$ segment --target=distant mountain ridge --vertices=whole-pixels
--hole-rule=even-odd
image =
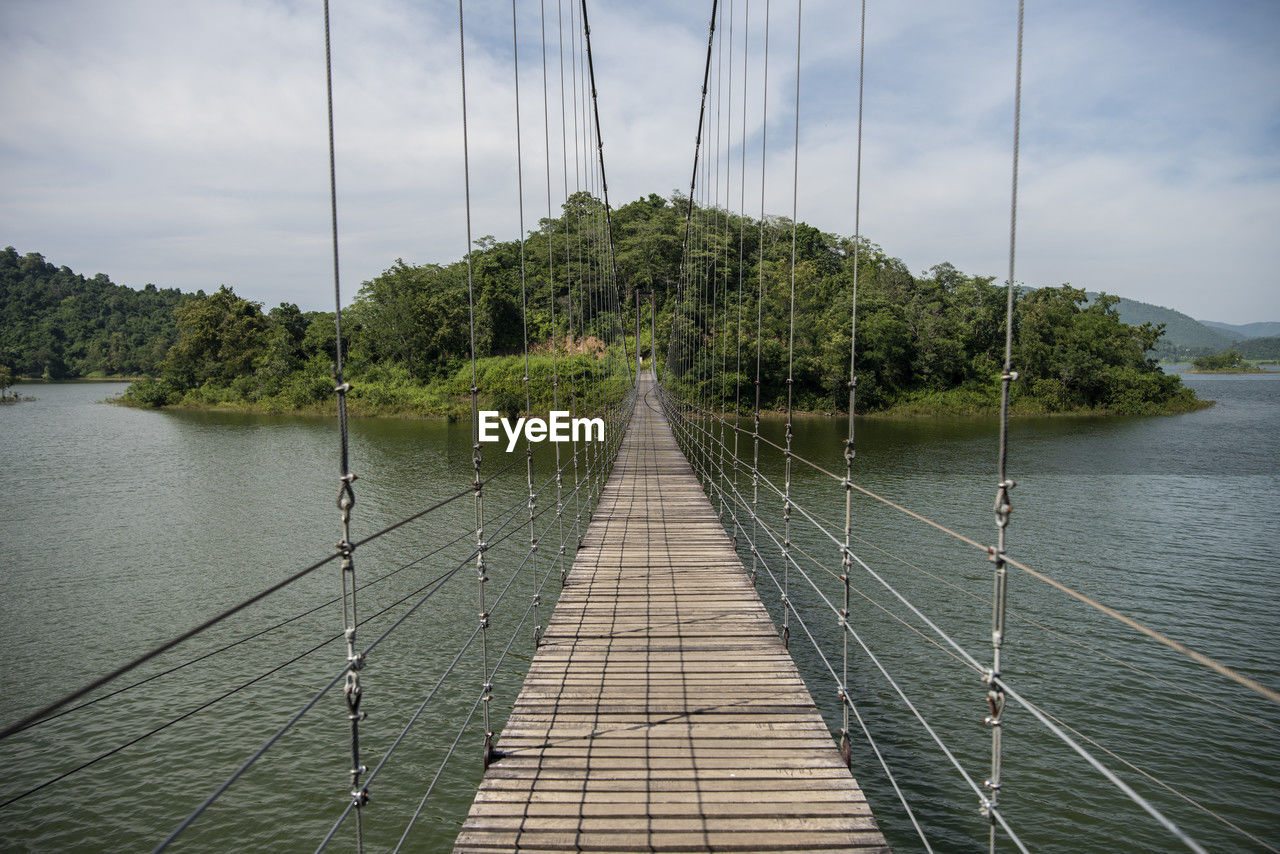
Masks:
[[[1122,321],[1136,326],[1149,322],[1153,324],[1165,323],[1165,332],[1154,352],[1159,359],[1184,359],[1189,357],[1227,350],[1244,337],[1223,329],[1213,328],[1181,312],[1168,308],[1121,297],[1115,307]],[[1087,296],[1093,301],[1098,295],[1090,291]]]
[[[1207,320],[1200,322],[1204,325],[1219,331],[1236,340],[1242,341],[1257,338],[1272,338],[1280,336],[1280,322],[1255,322],[1239,325]]]

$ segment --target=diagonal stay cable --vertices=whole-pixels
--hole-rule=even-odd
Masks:
[[[1025,709],[1051,732],[1088,762],[1092,766],[1189,848],[1199,854],[1207,854],[1206,850],[1111,771],[1069,736],[1048,717],[1039,707],[1023,698],[1001,678],[996,677],[992,680],[1012,699]]]
[[[280,728],[268,740],[264,745],[247,760],[222,784],[210,795],[159,844],[153,850],[152,854],[163,851],[244,774],[260,758],[336,685],[345,678],[352,666],[349,662],[338,674]]]
[[[797,617],[815,650],[822,658],[837,685],[841,685],[842,703],[852,711],[853,715],[897,796],[926,851],[932,854],[933,850],[906,797],[855,703],[849,695],[847,689],[836,676],[825,656],[798,612]],[[764,567],[770,578],[777,587],[775,574],[764,558],[759,552],[749,532],[737,519],[736,514],[734,520],[753,556],[757,557],[760,565]],[[744,508],[747,504],[734,485],[732,488],[737,500]]]
[[[245,773],[327,693],[352,669],[350,661],[336,676],[278,730],[270,739],[231,775],[155,848],[153,853],[164,850]],[[405,618],[416,610],[471,560],[474,554],[465,558],[434,582],[435,586],[429,591],[405,614],[394,623],[392,629],[385,632],[367,648],[371,649],[387,637],[391,630],[403,623]]]
[[[36,727],[71,713],[103,701],[188,667],[256,639],[341,601],[340,597],[334,597],[307,610],[210,651],[110,692],[93,698],[77,705],[64,708],[57,712],[20,728],[18,732]],[[471,535],[467,532],[423,555],[361,585],[358,590],[362,591],[405,570],[413,567],[436,554],[457,544]],[[517,504],[509,512],[510,516],[520,508]]]
[[[404,845],[411,830],[418,819],[439,779],[474,717],[483,697],[482,693],[476,700],[464,720],[437,771],[404,830],[401,837],[394,848],[392,853],[399,852]]]
[[[1052,714],[1040,709],[1045,716],[1054,722],[1156,784],[1227,826],[1272,851],[1277,850],[1223,816],[1209,808],[1067,724]],[[851,589],[871,604],[965,667],[980,672],[981,668],[964,660],[935,640],[911,625],[857,588],[851,585]],[[817,566],[830,574],[835,575],[816,558],[792,543],[792,548],[807,558]],[[771,533],[776,542],[777,531],[762,521],[761,526]],[[1053,634],[1058,634],[1034,621],[1023,619]],[[948,585],[969,596],[975,596],[955,585]],[[827,658],[818,650],[825,664]]]
[[[211,805],[290,729],[330,690],[344,677],[351,668],[349,664],[279,730],[252,756],[243,764],[154,850],[163,850]],[[366,654],[384,640],[427,600],[474,557],[477,550],[473,550],[471,554],[461,560],[455,567],[440,578],[439,583],[416,603],[389,628],[366,648]],[[519,529],[513,530],[488,545],[494,545],[511,536]]]
[[[1070,597],[1120,622],[1134,630],[1210,669],[1222,676],[1275,703],[1280,704],[1280,692],[1268,687],[1245,675],[1130,617],[1020,561],[1005,555],[1005,562]],[[990,555],[992,548],[905,507],[856,483],[850,483],[849,487],[872,499],[928,525],[943,533]],[[792,452],[791,457],[843,484],[845,479],[822,466]],[[761,436],[760,441],[784,452],[784,448]],[[729,429],[742,429],[730,423]],[[717,413],[710,413],[711,417],[717,417]]]
[[[478,636],[481,628],[477,625],[425,698],[419,705],[385,753],[363,783],[362,788],[367,789],[406,736],[413,724],[417,721],[428,704],[435,696],[440,688]],[[350,814],[355,802],[351,800],[316,848],[317,854],[325,848]]]
[[[1037,709],[1052,721],[1113,758],[1132,770],[1238,833],[1244,836],[1263,849],[1280,854],[1280,849],[1246,830],[1234,822],[1194,799],[1076,729],[1037,705]]]
[[[378,763],[365,779],[362,788],[367,789],[399,747],[410,730],[439,690],[444,680],[453,670],[479,633],[478,625],[424,699],[403,726],[400,732],[387,749]],[[316,849],[317,854],[325,848],[349,815],[354,806],[354,800],[336,820]],[[490,676],[491,681],[513,643],[533,607],[532,602],[526,609],[525,614],[513,631],[512,637]],[[556,566],[551,562],[535,592],[535,597],[539,595]],[[572,535],[571,531],[562,536],[560,546],[564,546]],[[552,529],[554,520],[543,529],[544,534]],[[512,573],[512,581],[518,574],[523,563]],[[501,598],[501,594],[494,603],[495,609]]]
[[[854,639],[926,731],[963,779],[979,798],[982,803],[988,802],[985,794],[969,773],[892,676],[854,628],[845,620],[842,628]],[[991,813],[1022,852],[1028,851],[998,809],[992,809]],[[792,558],[792,563],[829,607],[838,613],[805,572]],[[794,604],[788,600],[785,605],[794,615],[808,634],[808,629]],[[765,565],[769,577],[781,594],[783,588],[770,568]],[[764,529],[780,552],[782,547],[770,530]],[[830,670],[830,665],[819,651]]]
[[[307,576],[342,556],[339,550],[286,577],[258,593],[225,610],[124,664],[53,701],[0,730],[0,740],[6,738],[147,662]],[[361,545],[377,538],[473,492],[473,487],[468,488],[409,517],[359,541],[354,545]]]
[[[1171,821],[1145,799],[1126,784],[1052,722],[1044,712],[1016,694],[1003,680],[999,680],[1001,688],[1026,709],[1053,734],[1080,755],[1090,764],[1136,804],[1151,815],[1172,833],[1194,851],[1203,852],[1202,848]],[[886,677],[906,704],[915,712],[914,706],[886,671],[859,635],[848,622],[843,621],[844,630],[852,636]],[[809,583],[811,587],[830,609],[838,615],[838,611],[827,598],[804,570],[787,554],[783,552],[784,558],[789,560]],[[981,666],[948,636],[926,619],[930,626],[958,652],[970,659],[970,666],[981,672]],[[1011,836],[1020,848],[1020,844],[996,809],[992,809],[991,814]],[[950,756],[949,752],[937,737],[924,719],[916,712],[919,719],[942,749]],[[784,606],[791,609],[808,634],[808,630],[793,603],[784,599]],[[761,525],[777,548],[781,549],[781,545],[769,525]],[[772,581],[782,590],[772,572],[766,567]],[[953,759],[953,763],[973,786],[967,775]],[[910,603],[903,601],[919,616],[923,617]],[[871,571],[860,559],[854,556],[857,561],[867,569]],[[819,651],[820,656],[826,664],[826,657]],[[981,791],[978,797],[983,798]]]
[[[0,810],[43,789],[90,767],[205,710],[280,671],[341,638],[344,634],[338,633],[284,662],[161,724],[56,776],[1,802]],[[361,625],[376,619],[431,586],[446,581],[454,574],[456,570],[441,575],[416,590],[361,621]]]
[[[436,785],[467,729],[479,706],[483,695],[482,691],[466,717],[427,789],[410,819],[393,851],[398,853],[404,845],[412,828],[418,819]],[[524,616],[514,630],[511,639],[488,675],[488,681],[492,681],[519,633],[520,628],[527,619],[532,607],[532,603],[526,610]],[[552,573],[549,569],[543,578],[542,585]]]
[[[0,730],[0,740],[19,732],[54,712],[188,640],[202,633],[312,573],[342,556],[341,551],[335,551],[273,584],[260,592],[223,611],[107,673],[51,702]],[[418,512],[353,543],[354,547],[364,545],[425,516],[474,492],[474,485],[439,501]],[[513,466],[513,462],[487,477],[486,483],[501,475]]]
[[[1280,733],[1280,727],[1254,715],[1242,712],[1203,694],[1185,687],[1132,663],[1068,635],[1023,614],[1011,608],[1009,616],[1037,628],[1060,641],[1074,645],[1106,661],[1129,670],[1145,678],[1163,685],[1183,695],[1213,706],[1220,711],[1261,727]],[[852,536],[863,545],[969,598],[986,602],[983,597],[860,536]]]

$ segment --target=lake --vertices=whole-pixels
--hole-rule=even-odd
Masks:
[[[329,553],[338,536],[336,426],[329,420],[216,413],[143,411],[97,403],[123,384],[22,385],[37,401],[0,407],[0,467],[5,473],[0,564],[11,690],[3,720],[15,719]],[[1280,688],[1280,374],[1183,376],[1214,408],[1169,418],[1024,418],[1011,427],[1010,473],[1016,480],[1010,554],[1274,688]],[[159,841],[344,666],[337,565],[326,567],[93,695],[149,680],[0,742],[8,774],[0,790],[0,811],[0,848],[43,851],[146,850]],[[1211,851],[1253,851],[1280,844],[1280,709],[1014,570],[1003,672],[1020,693],[1093,742],[1085,745]],[[438,679],[443,685],[372,787],[363,830],[372,850],[395,845],[476,700],[482,666],[475,646],[447,670],[476,624],[476,585],[467,536],[475,510],[467,497],[356,551],[359,598],[362,646],[404,615],[444,572],[463,567],[370,654],[363,676],[362,757],[373,766]],[[341,692],[330,693],[182,837],[176,850],[312,850],[348,802],[349,730]],[[1177,851],[1176,841],[1011,702],[1005,724],[1003,811],[1033,851]],[[996,423],[981,419],[908,421],[862,420],[858,424],[855,481],[982,542],[993,540]],[[980,661],[990,660],[990,565],[982,554],[873,501],[855,501],[854,530],[859,555]],[[855,573],[851,623],[977,781],[990,762],[984,686],[873,578]],[[543,552],[530,564],[523,463],[485,490],[490,602],[509,584],[490,628],[490,667],[511,640],[494,687],[495,730],[516,693],[533,650],[533,615],[520,622],[543,578],[542,621],[554,603],[558,579],[553,543],[573,547],[573,499],[557,523],[551,487],[540,501]],[[350,426],[356,491],[353,536],[363,536],[466,488],[472,479],[468,423],[359,419]],[[973,794],[861,651],[851,659],[850,691],[937,851],[985,848],[986,831]],[[474,718],[410,834],[411,851],[448,851],[480,778],[480,728]],[[874,756],[858,738],[854,768],[895,850],[919,850],[919,842]],[[797,463],[792,492],[809,514],[843,532],[843,490],[828,477]],[[843,419],[804,418],[796,422],[795,450],[816,463],[842,472]],[[793,628],[791,648],[829,723],[838,727],[835,685],[802,632]],[[828,654],[840,655],[835,620],[795,569],[788,572],[792,598]],[[792,533],[800,549],[838,570],[839,552],[813,525],[795,518]],[[538,484],[554,475],[553,451],[543,444],[533,458]],[[814,563],[803,564],[826,596],[840,596],[840,585]],[[762,568],[758,588],[778,620],[778,591]],[[782,501],[761,488],[762,515],[781,521]],[[512,461],[496,444],[485,449],[487,473]],[[49,781],[154,730],[152,734],[55,783]],[[762,456],[764,473],[781,485],[777,454]],[[341,829],[334,850],[352,849],[354,823]],[[783,424],[766,419],[761,432],[780,443]],[[750,477],[740,474],[739,489],[750,500]]]

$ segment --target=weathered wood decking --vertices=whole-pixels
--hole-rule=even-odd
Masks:
[[[454,852],[533,851],[545,852],[888,851],[873,817],[733,549],[660,412],[646,376],[621,451],[516,704],[497,745],[502,756],[487,770]]]

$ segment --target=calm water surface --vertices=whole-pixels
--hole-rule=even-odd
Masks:
[[[23,386],[39,400],[0,408],[0,464],[6,476],[0,526],[9,686],[6,721],[38,706],[327,553],[337,538],[337,432],[329,420],[141,411],[95,403],[123,385]],[[1185,377],[1215,408],[1165,419],[1027,419],[1013,425],[1010,470],[1018,481],[1009,545],[1017,557],[1278,689],[1280,686],[1280,374]],[[0,802],[46,785],[0,809],[0,848],[43,851],[148,850],[343,667],[337,569],[329,566],[113,686],[155,679],[20,733],[0,745],[6,769]],[[1149,774],[1272,846],[1280,846],[1280,710],[1019,573],[1012,575],[1005,673],[1021,693],[1082,735],[1082,742],[1212,851],[1268,850],[1142,775]],[[178,850],[312,850],[345,805],[350,763],[345,703],[331,693],[181,839]],[[1178,851],[1178,843],[1012,704],[1006,718],[1004,811],[1036,851]],[[994,422],[859,422],[856,480],[981,541],[993,539]],[[861,498],[853,515],[860,556],[982,662],[990,655],[990,567],[981,553]],[[979,783],[990,762],[983,687],[974,674],[920,634],[929,632],[865,572],[854,577],[852,624]],[[364,762],[375,764],[476,626],[475,579],[468,564],[370,654],[364,674]],[[467,424],[371,420],[352,424],[358,537],[468,486],[471,467]],[[937,851],[968,851],[986,847],[975,797],[861,651],[851,658],[850,690]],[[485,494],[492,551],[489,603],[509,582],[511,589],[494,610],[489,666],[515,637],[495,685],[495,730],[517,690],[532,651],[533,615],[517,629],[536,583],[550,571],[540,610],[544,622],[559,585],[547,553],[573,530],[544,515],[543,555],[520,567],[528,542],[522,465]],[[482,667],[477,644],[464,655],[373,786],[364,835],[375,851],[395,845],[474,703]],[[464,499],[358,551],[357,572],[363,581],[388,576],[360,593],[361,641],[369,643],[409,609],[429,583],[468,558],[467,542],[448,544],[473,524],[473,504]],[[474,719],[410,834],[408,851],[448,851],[479,779],[479,725]],[[856,772],[897,851],[921,847],[881,770],[861,740],[855,750]],[[843,492],[824,475],[797,465],[792,488],[807,511],[839,534],[843,529]],[[815,418],[797,424],[796,450],[822,465],[841,466],[842,422]],[[793,569],[783,583],[839,669],[834,622],[805,579]],[[815,697],[837,727],[835,685],[798,627],[791,643]],[[792,536],[819,563],[838,567],[838,551],[811,523],[795,521]],[[823,594],[839,599],[841,586],[814,563],[803,564]],[[778,618],[778,589],[761,566],[758,587]],[[535,457],[535,479],[551,478],[555,460],[544,445]],[[159,731],[60,781],[54,778],[153,730]],[[781,524],[781,501],[761,487],[761,508]],[[496,448],[486,455],[486,471],[511,460]],[[336,850],[351,849],[354,828],[343,827]],[[781,466],[766,456],[765,472],[781,485]]]

